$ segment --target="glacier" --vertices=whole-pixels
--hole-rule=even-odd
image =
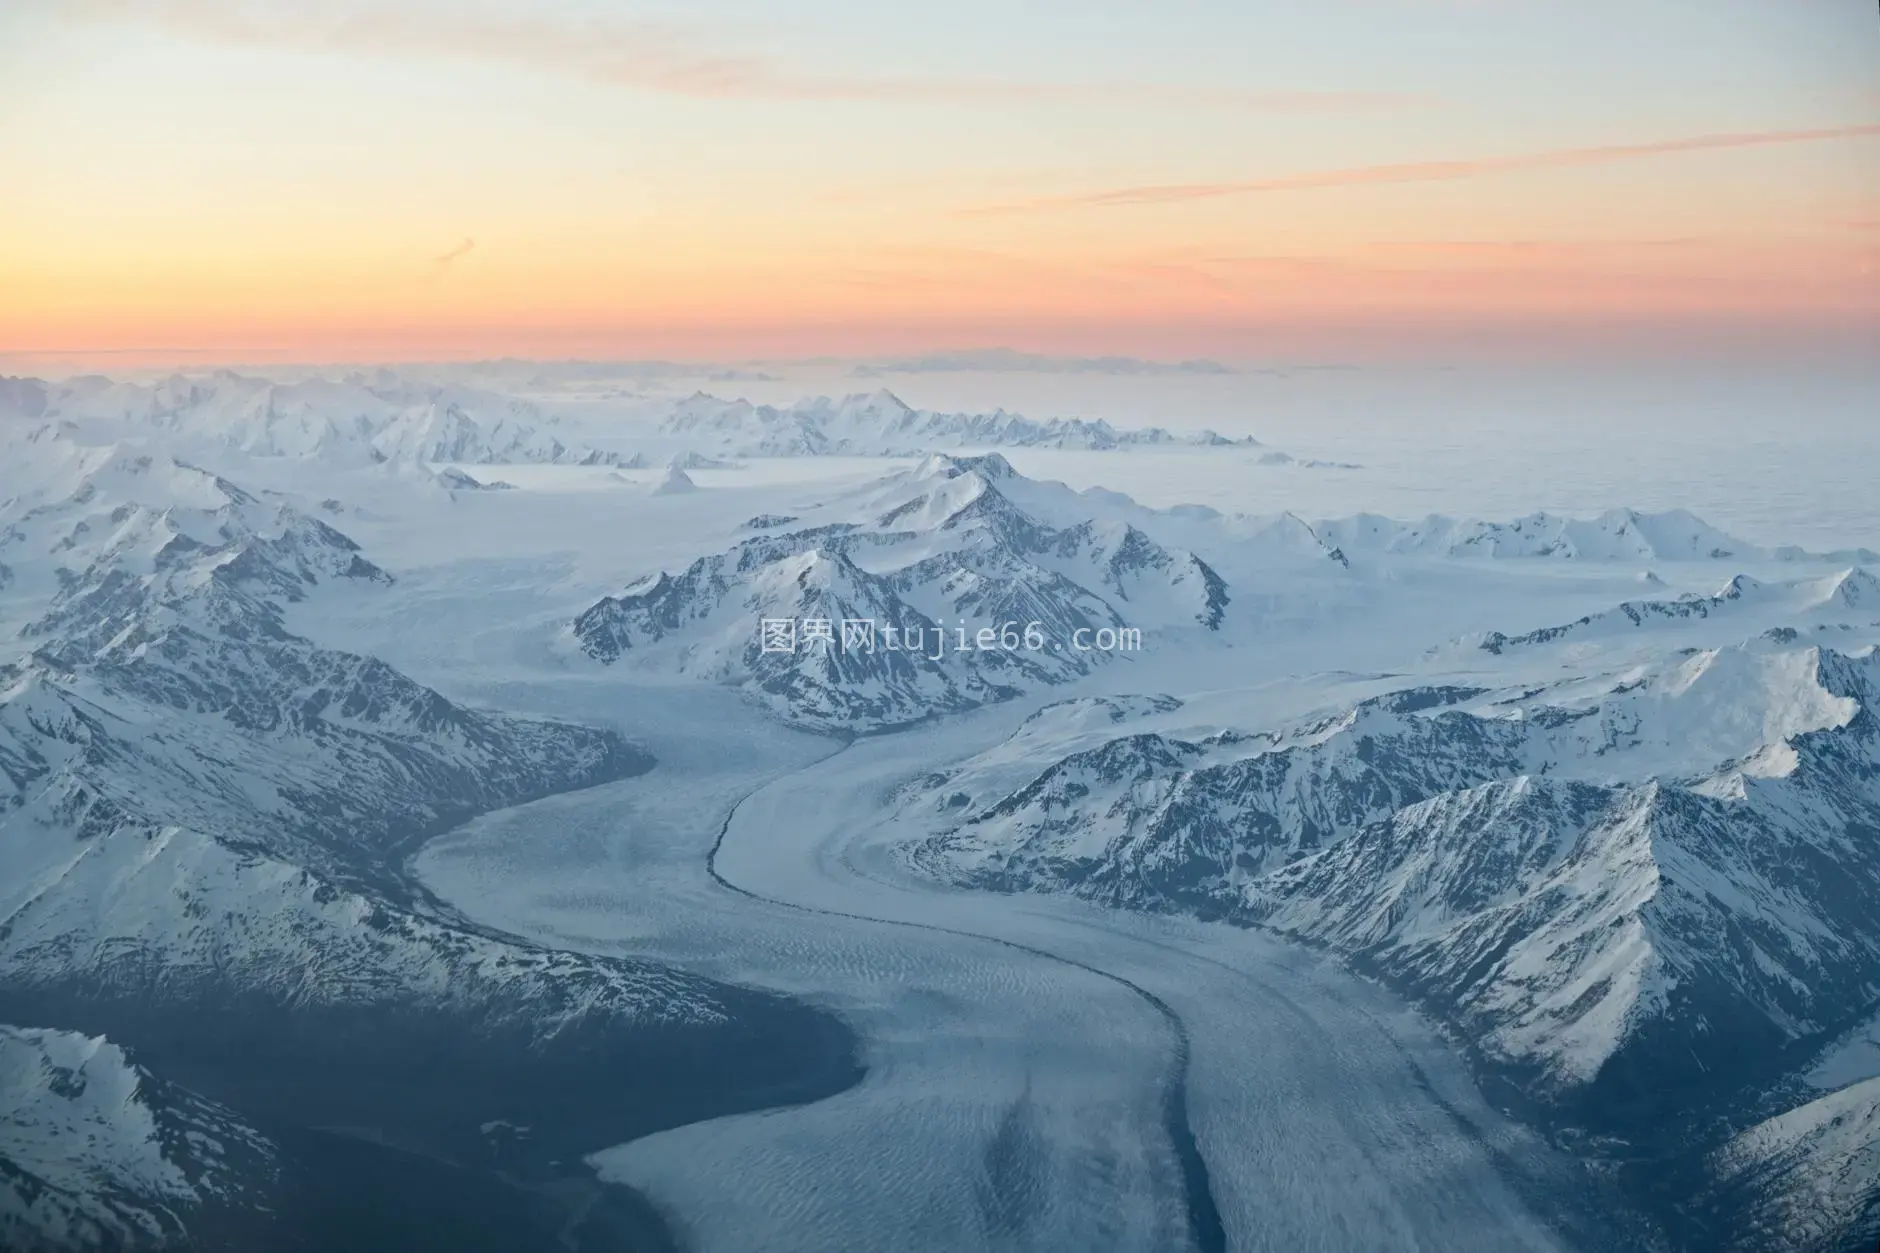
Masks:
[[[1880,792],[1880,594],[1870,530],[1789,537],[1653,500],[1630,508],[1590,491],[1476,515],[1452,483],[1404,487],[1402,446],[1314,447],[1287,462],[1243,431],[905,404],[893,393],[736,403],[632,373],[511,366],[7,381],[0,391],[0,1049],[0,1217],[14,1241],[159,1248],[180,1234],[265,1248],[288,1225],[368,1248],[385,1230],[329,1226],[336,1196],[402,1195],[441,1217],[457,1247],[550,1247],[564,1232],[613,1248],[1775,1250],[1867,1248],[1875,1216]],[[765,652],[763,618],[950,627],[1036,623],[1044,644],[941,653]],[[1090,628],[1140,631],[1140,650],[1077,652],[1065,640]]]

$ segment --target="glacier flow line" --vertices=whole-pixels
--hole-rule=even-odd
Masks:
[[[1196,1253],[1227,1253],[1226,1230],[1213,1194],[1207,1166],[1188,1117],[1187,1086],[1191,1063],[1191,1042],[1185,1022],[1163,998],[1124,976],[1020,942],[950,927],[812,906],[770,897],[731,882],[717,869],[717,859],[737,813],[746,801],[780,780],[772,778],[738,799],[727,813],[706,858],[706,870],[710,878],[725,890],[757,902],[802,913],[952,936],[992,944],[1085,972],[1123,987],[1148,1004],[1165,1021],[1176,1045],[1170,1079],[1163,1092],[1163,1124],[1176,1156],[1182,1180],[1189,1236]],[[801,775],[824,764],[854,745],[853,738],[832,753],[795,771]]]

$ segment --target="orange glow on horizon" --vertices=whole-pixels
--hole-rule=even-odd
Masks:
[[[1787,66],[1766,66],[1768,38],[1817,56],[1844,43],[1828,16],[1765,15],[1736,36],[1737,64],[1613,48],[1604,32],[1562,10],[1507,15],[1565,40],[1557,55],[1538,43],[1516,94],[1500,66],[1459,50],[1441,65],[1356,55],[1352,42],[1422,31],[1429,17],[1379,15],[1377,33],[1307,12],[1286,19],[1313,64],[1207,65],[1219,50],[1200,37],[1125,52],[1095,74],[1051,24],[1013,13],[1010,45],[1049,60],[1035,82],[954,48],[901,66],[799,46],[728,11],[696,26],[637,22],[546,3],[479,18],[402,3],[335,0],[331,11],[276,2],[37,1],[0,15],[0,137],[17,177],[0,200],[0,353],[114,360],[157,348],[179,359],[258,353],[385,360],[420,353],[479,355],[860,353],[974,343],[1189,356],[1279,336],[1329,357],[1472,339],[1544,353],[1548,336],[1670,343],[1718,336],[1798,341],[1880,328],[1880,123],[1848,74],[1818,95]],[[1581,69],[1630,57],[1624,104],[1588,96]],[[1737,89],[1745,68],[1764,73],[1750,98]],[[1524,79],[1553,73],[1552,97]],[[1250,16],[1223,6],[1223,29]]]
[[[1845,321],[1880,327],[1879,239],[1868,231],[1785,240],[1385,240],[1311,255],[1261,254],[1210,248],[1046,256],[945,248],[888,249],[846,257],[801,256],[794,264],[732,257],[713,266],[679,259],[598,265],[584,273],[564,261],[540,262],[467,240],[447,262],[430,259],[396,269],[188,267],[173,261],[134,275],[121,268],[8,276],[9,302],[0,311],[0,351],[258,350],[384,358],[457,345],[476,355],[566,355],[609,345],[653,342],[689,355],[760,354],[787,340],[819,353],[932,347],[943,328],[1036,339],[1074,327],[1102,339],[1101,327],[1185,326],[1217,328],[1216,340],[1240,326],[1289,326],[1335,352],[1343,328],[1441,326],[1654,325],[1661,329],[1763,326],[1775,334]]]

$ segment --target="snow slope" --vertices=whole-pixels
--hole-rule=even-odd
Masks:
[[[161,1081],[130,1061],[123,1049],[101,1037],[0,1025],[0,1239],[18,1253],[171,1247],[186,1235],[193,1212],[205,1207],[248,1207],[264,1205],[272,1171],[273,1146],[230,1112]]]
[[[1728,1237],[1730,1248],[1788,1253],[1822,1249],[1866,1250],[1880,1215],[1880,1089],[1880,1077],[1848,1087],[1771,1118],[1740,1133],[1717,1154],[1715,1165],[1725,1197],[1745,1202]]]

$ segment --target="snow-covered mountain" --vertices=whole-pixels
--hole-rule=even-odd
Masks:
[[[168,449],[209,462],[238,456],[313,457],[337,466],[391,460],[455,464],[529,463],[641,467],[676,457],[682,469],[723,468],[734,458],[825,455],[920,456],[930,452],[1013,447],[1104,450],[1143,446],[1260,447],[1252,438],[1230,439],[1212,432],[1175,433],[1159,427],[1120,429],[1100,420],[1072,418],[1035,419],[998,409],[984,414],[913,409],[889,391],[807,398],[783,407],[697,393],[676,401],[618,400],[618,413],[653,422],[650,441],[671,451],[656,458],[604,449],[582,433],[582,403],[567,404],[387,369],[276,380],[228,371],[139,383],[87,375],[59,382],[0,377],[0,420],[20,428],[39,428],[92,444],[159,436]]]
[[[203,377],[174,376],[148,385],[85,376],[54,385],[31,379],[11,379],[0,393],[0,410],[96,444],[159,435],[170,449],[210,458],[230,456],[313,457],[342,465],[391,460],[482,464],[509,463],[610,464],[614,455],[584,445],[557,420],[527,400],[455,385],[418,383],[384,370],[334,379],[315,377],[287,383],[222,371]]]
[[[389,578],[339,532],[205,472],[121,449],[85,462],[70,494],[7,510],[6,552],[21,551],[22,601],[40,611],[20,629],[15,658],[0,668],[0,843],[7,872],[0,904],[0,979],[10,986],[85,983],[122,987],[133,969],[175,990],[199,978],[314,996],[308,969],[341,970],[352,953],[359,970],[331,984],[331,995],[355,995],[362,986],[474,996],[477,963],[498,960],[502,945],[461,944],[442,925],[406,920],[406,945],[388,953],[383,929],[402,841],[484,809],[633,771],[643,760],[610,734],[462,709],[375,659],[324,649],[285,630],[282,607],[321,586],[348,585],[363,595]]]
[[[1026,479],[1001,456],[932,455],[913,465],[728,467],[713,455],[871,453],[994,442],[1081,448],[1166,440],[1089,425],[918,413],[879,397],[694,416],[661,450],[606,469],[483,471],[478,458],[568,460],[517,433],[568,430],[530,407],[397,373],[278,385],[253,408],[247,379],[0,386],[10,420],[0,472],[0,1019],[62,1029],[0,1028],[0,1245],[158,1242],[212,1211],[242,1217],[275,1179],[306,1167],[294,1130],[378,1135],[376,1109],[455,1058],[423,1125],[388,1152],[474,1156],[525,1070],[563,1112],[585,1113],[609,1078],[646,1085],[543,1157],[558,1163],[663,1128],[645,1089],[686,1086],[702,1041],[731,1039],[729,1074],[798,1053],[840,1080],[837,1032],[767,1050],[732,1027],[781,1010],[773,999],[612,954],[564,895],[553,848],[527,869],[547,892],[499,884],[484,903],[411,880],[404,862],[423,838],[481,812],[633,774],[650,761],[610,731],[468,707],[398,669],[579,713],[621,696],[665,715],[706,708],[672,743],[716,751],[720,702],[648,687],[723,682],[781,721],[820,732],[878,732],[1006,701],[1020,707],[861,747],[741,809],[747,822],[821,786],[858,786],[829,824],[868,825],[866,874],[896,875],[885,849],[955,888],[1062,893],[1145,913],[1221,965],[1288,945],[1173,920],[1176,913],[1258,927],[1324,952],[1310,978],[1341,961],[1389,984],[1452,1034],[1496,1103],[1614,1175],[1658,1173],[1705,1223],[1730,1216],[1738,1249],[1843,1247],[1877,1213],[1873,1123],[1880,1034],[1880,585],[1862,557],[1755,547],[1682,513],[1409,522],[1147,508],[1118,493]],[[752,930],[740,899],[719,932],[633,922],[666,955],[722,934],[754,981],[808,978],[767,965],[795,914]],[[1188,1093],[1214,1100],[1223,1031],[1184,993],[1175,944],[1150,987],[1196,1043]],[[731,772],[648,816],[729,832],[720,873],[742,887]],[[776,857],[777,893],[863,914],[874,908],[823,842],[817,877]],[[1023,926],[1099,944],[1088,908],[1030,903]],[[921,909],[971,930],[998,914],[997,901],[925,892]],[[642,782],[548,805],[608,822]],[[679,910],[724,905],[694,865],[657,866],[688,885]],[[1207,1135],[1198,1150],[1224,1181],[1249,1168]],[[765,753],[801,747],[774,727],[731,728]],[[696,780],[658,775],[642,783],[658,805]],[[1140,943],[1133,922],[1100,940],[1112,956]],[[644,888],[623,858],[617,900]],[[529,834],[540,810],[489,825]],[[251,479],[229,467],[273,449]],[[327,1106],[380,1082],[341,1117]],[[1166,1065],[1162,1032],[1139,1059]]]
[[[1022,447],[1103,450],[1140,446],[1258,446],[1253,439],[1230,440],[1210,431],[1181,436],[1160,428],[1118,429],[1103,421],[1073,418],[1033,419],[999,409],[989,413],[950,413],[913,409],[886,389],[838,398],[815,397],[781,408],[697,393],[675,404],[660,426],[660,433],[713,451],[722,456],[919,455],[934,451]]]
[[[78,455],[67,483],[54,482],[0,511],[0,545],[16,571],[19,595],[8,600],[28,612],[0,676],[0,757],[7,765],[1,812],[14,857],[38,847],[63,871],[72,852],[32,830],[102,835],[128,825],[150,833],[173,826],[228,836],[336,872],[357,873],[378,862],[399,836],[476,809],[631,769],[636,755],[604,732],[506,719],[460,708],[374,659],[328,650],[285,630],[282,608],[324,585],[366,595],[391,580],[347,536],[287,506],[263,501],[217,475],[126,449]]]
[[[453,466],[446,466],[434,472],[436,482],[447,491],[475,491],[514,490],[514,485],[498,479],[481,480]]]
[[[1876,1078],[1857,1083],[1777,1115],[1737,1134],[1713,1158],[1719,1206],[1729,1217],[1724,1247],[1749,1253],[1811,1253],[1815,1250],[1867,1250],[1880,1221],[1880,1077]]]
[[[1384,556],[1540,558],[1594,562],[1663,562],[1745,560],[1816,561],[1842,559],[1854,564],[1880,560],[1880,556],[1865,549],[1833,554],[1815,554],[1793,547],[1766,549],[1731,536],[1682,509],[1654,513],[1617,508],[1590,518],[1573,518],[1542,512],[1504,523],[1433,515],[1413,523],[1366,513],[1312,523],[1316,534],[1348,556]]]
[[[77,449],[53,444],[32,469],[6,476],[0,543],[19,580],[6,602],[0,670],[0,1000],[24,1019],[170,1042],[172,1061],[232,1032],[258,1032],[276,1048],[303,1032],[338,1031],[333,1047],[356,1047],[361,1023],[549,1059],[650,1037],[708,1042],[745,1012],[774,1013],[765,999],[646,964],[563,952],[468,925],[407,880],[402,862],[417,839],[490,809],[633,774],[651,763],[612,732],[464,708],[374,658],[325,648],[288,629],[287,606],[315,595],[348,601],[385,595],[392,579],[340,531],[207,471],[135,448]],[[136,1246],[113,1235],[150,1214],[197,1234],[187,1203],[214,1173],[205,1136],[232,1143],[240,1129],[177,1092],[142,1113],[133,1098],[155,1100],[160,1088],[95,1039],[15,1032],[0,1037],[0,1090],[22,1094],[0,1137],[0,1219],[14,1224],[8,1247]],[[88,1113],[48,1103],[46,1093],[111,1092],[112,1140],[86,1134]],[[151,1123],[192,1127],[186,1146],[146,1151]],[[87,1082],[58,1078],[74,1049],[93,1058]],[[243,1187],[259,1180],[259,1158],[242,1168]],[[56,1059],[34,1070],[32,1048]]]
[[[1650,515],[1632,510],[1613,510],[1591,519],[1573,519],[1542,513],[1502,524],[1435,516],[1409,524],[1366,514],[1317,524],[1320,534],[1349,554],[1379,553],[1451,556],[1548,557],[1601,561],[1620,560],[1688,560],[1721,559],[1742,555],[1747,546],[1682,510]]]
[[[682,471],[705,470],[725,470],[739,468],[740,463],[722,458],[712,457],[690,450],[678,453],[668,460],[668,468],[675,468]]]
[[[390,582],[387,574],[361,556],[357,544],[317,519],[245,491],[223,477],[170,457],[123,444],[94,449],[56,440],[16,463],[15,494],[0,502],[0,557],[9,562],[13,586],[0,626],[17,639],[0,642],[0,662],[16,656],[22,646],[45,648],[44,640],[123,647],[117,634],[156,605],[192,604],[211,614],[225,595],[252,590],[295,601],[320,580],[337,579],[369,584]],[[265,614],[265,600],[248,607]]]
[[[1880,950],[1880,856],[1856,835],[1878,818],[1875,666],[1829,656],[1823,659],[1822,689],[1861,702],[1861,711],[1838,726],[1786,736],[1758,757],[1705,779],[1596,783],[1536,772],[1438,793],[1367,824],[1245,889],[1249,911],[1272,927],[1332,944],[1386,971],[1460,1023],[1487,1058],[1530,1075],[1533,1090],[1552,1097],[1587,1087],[1622,1089],[1649,1073],[1667,1095],[1686,1085],[1750,1076],[1790,1043],[1838,1028],[1849,1006],[1866,1004]]]
[[[187,1242],[207,1210],[215,1221],[226,1221],[227,1213],[260,1212],[272,1201],[276,1148],[229,1110],[159,1079],[133,1063],[119,1046],[101,1037],[0,1025],[0,1242],[18,1253],[72,1253],[76,1250],[175,1248]]]
[[[955,777],[936,776],[908,802],[957,822],[920,852],[929,868],[989,887],[1068,890],[1119,905],[1233,915],[1336,947],[1386,971],[1465,1027],[1485,1056],[1528,1074],[1534,1091],[1555,1096],[1592,1083],[1628,1049],[1656,1053],[1668,1036],[1694,1063],[1715,1070],[1836,1025],[1848,1005],[1868,1002],[1869,973],[1880,960],[1880,849],[1841,833],[1880,825],[1880,660],[1764,641],[1678,658],[1621,683],[1496,694],[1468,688],[1410,688],[1292,728],[1190,739],[1144,730],[1070,753],[1004,795],[977,794]],[[1711,1058],[1703,1021],[1731,1023],[1726,1059]]]
[[[932,832],[907,854],[927,875],[1002,891],[1066,891],[1119,907],[1227,918],[1320,944],[1403,990],[1450,1026],[1484,1071],[1561,1125],[1619,1136],[1675,1158],[1700,1149],[1714,1156],[1693,1178],[1789,1244],[1746,1241],[1731,1248],[1849,1247],[1880,1183],[1870,1152],[1871,1093],[1857,1088],[1783,1114],[1756,1096],[1876,1006],[1880,916],[1880,656],[1869,646],[1844,654],[1774,630],[1726,648],[1667,648],[1653,660],[1606,672],[1584,657],[1578,674],[1510,687],[1430,686],[1393,690],[1338,711],[1266,729],[1184,731],[1185,710],[1171,704],[1112,708],[1104,719],[1046,710],[999,748],[923,779],[898,799],[908,821]],[[1772,614],[1865,599],[1863,582],[1835,576],[1765,589]]]
[[[675,463],[669,466],[652,490],[655,495],[676,495],[692,493],[699,490],[697,485],[681,466]]]
[[[1467,645],[1495,655],[1545,646],[1619,640],[1629,636],[1661,634],[1699,623],[1714,623],[1725,631],[1779,614],[1791,630],[1880,623],[1880,578],[1863,567],[1853,567],[1826,575],[1767,583],[1748,575],[1735,575],[1715,594],[1688,593],[1673,599],[1625,601],[1614,608],[1586,615],[1567,623],[1514,635],[1493,631],[1463,641]]]
[[[935,457],[825,506],[811,519],[761,519],[768,532],[698,560],[680,574],[656,573],[587,609],[572,629],[589,656],[737,684],[788,721],[821,729],[873,730],[991,702],[1087,673],[1107,658],[1102,641],[1142,627],[1219,629],[1229,600],[1226,583],[1193,553],[1163,547],[1128,522],[1087,519],[1059,527],[1026,510],[1049,494],[995,454],[978,458]],[[765,623],[787,624],[789,639],[766,635]],[[1066,508],[1077,498],[1066,490],[1056,503]]]

